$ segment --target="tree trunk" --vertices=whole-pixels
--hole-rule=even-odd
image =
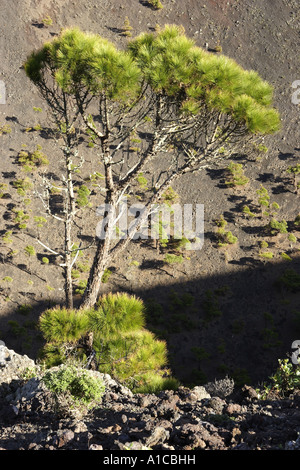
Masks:
[[[90,308],[94,306],[97,301],[98,295],[102,282],[102,277],[107,266],[109,261],[109,256],[108,252],[109,248],[109,242],[106,238],[105,240],[99,240],[95,256],[93,262],[89,277],[87,284],[87,287],[84,293],[82,302],[79,308]]]
[[[104,229],[105,234],[103,239],[99,237],[96,251],[91,269],[90,271],[86,289],[84,293],[82,302],[79,308],[89,308],[94,306],[97,301],[98,293],[99,293],[102,281],[102,277],[107,266],[110,260],[110,254],[109,252],[111,243],[112,233],[114,228],[115,210],[116,205],[115,196],[111,190],[109,190],[106,199],[106,203],[108,207],[108,211],[106,215],[106,225]]]
[[[112,171],[112,161],[107,144],[107,139],[109,122],[108,121],[106,105],[105,104],[106,126],[106,135],[104,138],[100,137],[101,143],[101,147],[104,161],[105,171],[105,185],[107,190],[105,199],[106,209],[106,224],[104,228],[104,239],[98,237],[98,242],[96,252],[90,272],[86,290],[85,290],[80,308],[89,308],[94,306],[97,301],[98,293],[99,293],[102,281],[102,277],[110,259],[109,253],[114,224],[117,196],[115,190]]]
[[[93,347],[93,342],[94,338],[93,336],[93,332],[87,332],[87,334],[79,340],[78,345],[79,347],[83,348],[87,358],[87,361],[86,368],[92,370],[97,370],[97,366],[96,353]]]
[[[65,257],[65,288],[66,306],[69,310],[73,308],[73,291],[72,278],[71,271],[72,273],[71,262],[71,258],[70,254],[67,253]]]
[[[75,212],[75,199],[73,183],[72,174],[72,160],[71,156],[70,147],[66,151],[67,180],[67,193],[66,208],[65,231],[65,290],[66,302],[67,308],[72,309],[73,307],[73,294],[72,271],[72,245],[73,247],[72,238],[72,229]],[[70,146],[70,139],[68,135],[69,140],[68,142]]]

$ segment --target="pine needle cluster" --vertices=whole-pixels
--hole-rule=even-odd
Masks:
[[[186,37],[182,29],[176,26],[166,26],[165,29],[155,34],[144,33],[131,41],[128,47],[143,72],[146,79],[156,92],[161,91],[172,96],[182,96],[186,98],[182,104],[182,111],[193,114],[199,113],[203,105],[232,116],[237,122],[243,122],[250,133],[266,134],[276,132],[280,126],[279,113],[271,106],[273,98],[273,87],[261,78],[257,72],[245,70],[232,59],[223,55],[216,55],[196,46],[192,40]]]
[[[38,51],[31,54],[25,64],[25,73],[35,84],[44,82],[47,71],[50,72],[60,88],[69,94],[80,94],[84,86],[90,94],[105,93],[111,99],[120,100],[127,100],[136,90],[140,73],[139,69],[128,54],[118,50],[111,42],[95,34],[87,34],[76,28],[64,30],[61,36],[51,42],[47,43]]]
[[[42,352],[42,356],[48,366],[58,365],[66,362],[71,357],[82,363],[88,359],[80,346],[82,339],[89,333],[93,333],[93,345],[98,363],[98,371],[107,373],[136,392],[156,392],[165,388],[173,388],[178,385],[176,380],[170,376],[170,372],[167,368],[167,351],[165,342],[155,338],[154,334],[145,328],[145,311],[144,304],[139,298],[122,293],[116,294],[108,294],[101,297],[95,308],[86,310],[51,309],[44,312],[39,319],[39,327],[47,342]]]
[[[155,33],[144,33],[128,43],[128,51],[120,51],[109,41],[95,34],[87,34],[76,28],[64,30],[60,37],[46,44],[38,51],[31,54],[25,64],[25,72],[34,83],[42,82],[46,70],[50,70],[59,86],[68,93],[80,93],[83,87],[93,94],[105,93],[110,99],[125,100],[134,95],[145,80],[155,92],[163,92],[172,97],[181,97],[181,111],[190,114],[198,114],[204,106],[232,116],[237,122],[242,122],[250,133],[265,134],[276,132],[280,126],[279,113],[271,106],[273,98],[273,86],[261,78],[257,72],[245,70],[232,59],[226,56],[213,54],[195,45],[194,41],[187,37],[182,28],[168,24],[164,29]]]

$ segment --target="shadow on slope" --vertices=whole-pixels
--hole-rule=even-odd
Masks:
[[[183,383],[187,385],[202,384],[215,379],[230,376],[239,384],[248,383],[254,385],[267,379],[277,367],[278,359],[285,357],[292,352],[290,344],[300,336],[300,259],[296,259],[292,262],[272,262],[248,263],[246,259],[238,265],[229,263],[223,274],[209,276],[205,275],[183,282],[170,281],[168,285],[159,284],[147,289],[136,289],[130,292],[142,298],[147,306],[147,328],[155,333],[158,337],[167,341],[170,366],[174,375]],[[9,348],[35,359],[43,343],[43,339],[36,328],[37,321],[42,311],[57,302],[53,297],[51,302],[37,302],[27,309],[12,309],[6,315],[2,314],[0,324],[1,338]],[[111,285],[104,286],[107,290],[128,291],[126,285],[112,281]]]

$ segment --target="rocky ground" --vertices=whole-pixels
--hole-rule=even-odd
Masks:
[[[163,446],[214,449],[258,448],[267,449],[293,447],[299,427],[298,394],[283,400],[261,401],[245,391],[225,396],[197,397],[199,386],[230,376],[238,387],[253,386],[267,379],[277,365],[277,361],[291,351],[291,343],[299,338],[299,292],[279,283],[285,272],[291,268],[300,275],[299,232],[292,224],[299,211],[299,194],[295,193],[287,169],[299,161],[299,107],[292,102],[293,84],[299,78],[299,2],[295,0],[185,1],[163,0],[164,9],[155,12],[146,0],[89,0],[85,2],[54,0],[12,0],[0,6],[0,23],[3,33],[0,37],[1,60],[0,79],[6,85],[6,104],[0,104],[0,128],[8,125],[9,132],[0,135],[1,184],[7,185],[6,196],[0,199],[0,339],[20,354],[36,358],[43,341],[35,327],[43,309],[63,301],[63,278],[54,261],[45,266],[40,260],[49,253],[35,243],[36,257],[28,259],[23,249],[32,241],[31,233],[36,233],[32,215],[43,215],[39,202],[31,195],[31,206],[25,206],[13,187],[13,181],[24,174],[15,159],[22,148],[33,150],[40,144],[51,161],[49,172],[54,170],[55,145],[47,135],[48,117],[44,104],[24,73],[23,64],[30,52],[58,35],[63,27],[79,26],[82,30],[96,32],[123,48],[127,40],[122,34],[126,15],[133,28],[132,34],[154,31],[157,25],[172,24],[182,25],[198,47],[207,44],[211,52],[220,43],[223,52],[247,69],[254,69],[274,86],[274,101],[282,116],[282,131],[264,141],[270,151],[263,157],[237,156],[250,182],[244,187],[232,189],[225,185],[225,166],[205,171],[191,179],[183,178],[175,188],[182,203],[203,203],[205,208],[205,238],[203,250],[186,257],[183,264],[174,266],[163,264],[163,254],[150,247],[133,243],[111,267],[111,276],[103,291],[118,290],[138,294],[148,305],[147,327],[167,341],[172,371],[186,387],[175,393],[167,392],[158,397],[128,396],[116,387],[108,391],[100,407],[79,424],[67,419],[59,419],[48,411],[44,393],[34,394],[34,398],[10,405],[5,401],[1,402],[1,447],[34,448],[89,448],[94,444],[107,449],[138,441],[156,448]],[[297,239],[291,244],[285,234],[267,237],[264,228],[266,220],[257,213],[257,191],[262,183],[268,189],[272,201],[279,205],[277,218],[288,222],[289,233]],[[233,234],[238,237],[238,243],[228,249],[217,249],[215,241],[215,220],[223,214]],[[48,219],[48,225],[38,230],[40,238],[58,247],[61,242],[59,229]],[[20,207],[31,214],[27,229],[20,232],[12,222],[12,211]],[[80,227],[84,241],[95,234],[95,219]],[[268,242],[273,258],[267,259],[260,256],[260,242]],[[257,216],[250,220],[240,211],[245,203],[254,207]],[[4,243],[2,236],[11,229],[12,244]],[[209,322],[205,322],[207,310],[219,313]],[[14,259],[8,256],[11,250],[18,253]],[[44,21],[50,15],[52,24],[47,26]],[[92,157],[91,149],[86,148],[86,155]],[[91,202],[97,208],[97,195]],[[35,111],[39,106],[44,110],[40,114]],[[154,430],[163,426],[165,433]]]
[[[111,274],[102,291],[125,291],[140,296],[148,304],[147,327],[167,342],[172,370],[183,383],[196,385],[229,375],[239,382],[254,384],[265,379],[276,366],[278,358],[284,357],[300,332],[295,322],[299,306],[299,293],[278,285],[278,281],[287,269],[292,269],[299,273],[299,233],[292,224],[299,211],[299,195],[295,194],[287,168],[299,160],[299,107],[292,103],[292,83],[299,78],[299,59],[296,53],[299,42],[299,4],[295,0],[261,1],[185,1],[164,0],[162,10],[153,10],[147,1],[127,0],[74,2],[23,0],[3,3],[0,13],[0,24],[3,28],[0,44],[2,55],[0,78],[6,85],[6,104],[0,104],[0,126],[8,126],[9,132],[0,136],[1,171],[0,184],[6,185],[5,197],[0,198],[0,338],[20,353],[36,357],[44,341],[36,331],[37,320],[44,308],[64,301],[62,272],[46,250],[34,240],[36,236],[48,246],[58,250],[62,242],[62,228],[46,215],[39,198],[28,192],[26,199],[18,195],[13,185],[15,180],[24,176],[24,171],[15,162],[20,149],[34,150],[39,144],[51,163],[47,171],[50,175],[55,171],[57,147],[47,133],[49,122],[45,104],[25,75],[22,65],[30,52],[58,35],[62,28],[73,26],[102,35],[120,47],[124,47],[127,39],[122,35],[125,17],[131,22],[133,36],[145,31],[154,31],[156,25],[175,24],[184,26],[187,36],[193,38],[196,45],[202,47],[207,43],[213,54],[215,44],[220,43],[224,54],[235,59],[243,67],[255,70],[273,85],[275,105],[281,112],[282,130],[264,141],[270,151],[265,156],[237,156],[236,161],[241,163],[249,183],[241,188],[228,188],[225,183],[225,165],[182,179],[175,187],[181,203],[202,203],[205,209],[205,229],[203,250],[185,253],[183,264],[171,265],[164,262],[165,252],[160,253],[150,244],[131,243],[121,256],[110,265]],[[288,221],[289,233],[267,237],[264,227],[268,221],[258,213],[256,191],[262,183],[268,191],[272,202],[278,204],[277,219]],[[94,235],[97,219],[94,213],[100,198],[96,194],[91,197],[92,208],[78,219],[79,233],[74,233],[75,241],[85,244]],[[234,246],[223,249],[216,247],[215,220],[222,215],[227,220],[227,227],[239,240]],[[20,209],[29,216],[26,229],[20,230],[14,222],[14,210]],[[272,259],[260,257],[260,242],[268,243]],[[244,216],[241,209],[247,203],[257,214],[252,220]],[[42,227],[36,228],[35,215],[46,217],[48,222]],[[36,255],[28,257],[24,248],[33,243]],[[82,262],[91,265],[93,253],[87,250]],[[84,150],[87,159],[94,160],[93,150],[86,146]],[[74,281],[74,287],[88,275],[83,271]],[[46,266],[41,260],[47,255],[51,261]],[[48,25],[43,22],[49,15],[53,24]],[[5,241],[5,234],[10,231],[11,242]],[[291,243],[287,235],[293,235],[297,242]],[[25,174],[35,182],[36,174]],[[207,322],[207,315],[213,317]]]
[[[54,412],[52,395],[41,382],[39,373],[31,379],[24,379],[24,371],[38,371],[35,362],[26,356],[22,356],[4,346],[0,346],[0,450],[94,450],[113,451],[128,450],[165,451],[234,450],[300,450],[300,394],[298,390],[287,398],[261,399],[254,388],[246,385],[241,388],[236,388],[233,381],[227,378],[191,388],[181,387],[176,391],[165,391],[157,395],[134,394],[129,390],[116,382],[110,376],[97,373],[105,382],[105,392],[101,402],[92,411],[78,416]]]

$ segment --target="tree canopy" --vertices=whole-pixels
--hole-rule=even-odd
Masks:
[[[76,28],[65,30],[61,36],[45,44],[38,52],[33,52],[27,60],[25,66],[26,73],[29,77],[38,87],[42,87],[47,71],[51,74],[58,86],[69,95],[76,95],[82,92],[94,95],[105,93],[107,97],[113,100],[123,99],[127,100],[137,86],[140,75],[140,71],[130,55],[119,50],[109,41],[95,34],[85,33]]]
[[[275,132],[279,129],[279,113],[271,107],[273,99],[273,87],[261,78],[257,72],[245,70],[232,59],[222,55],[217,55],[196,46],[193,40],[186,37],[182,31],[177,26],[167,26],[160,34],[154,34],[144,33],[129,43],[128,48],[142,70],[144,78],[156,93],[164,93],[169,96],[181,98],[181,111],[195,115],[201,114],[201,109],[206,106],[211,110],[216,110],[222,113],[230,115],[239,123],[243,123],[248,131],[252,133],[267,134]]]
[[[126,101],[135,96],[145,83],[150,86],[153,92],[178,99],[179,109],[182,113],[198,115],[204,106],[230,116],[239,123],[243,123],[248,131],[255,134],[269,134],[278,131],[280,123],[279,114],[272,106],[273,98],[273,86],[261,78],[257,72],[245,70],[231,58],[209,52],[195,45],[194,41],[186,37],[182,28],[172,25],[157,33],[144,33],[129,42],[126,50],[118,50],[112,43],[96,34],[85,33],[76,28],[65,30],[60,37],[46,44],[38,51],[31,54],[25,65],[26,74],[40,88],[44,87],[46,71],[49,71],[58,86],[69,95],[80,96],[105,94],[108,99],[115,101]]]

